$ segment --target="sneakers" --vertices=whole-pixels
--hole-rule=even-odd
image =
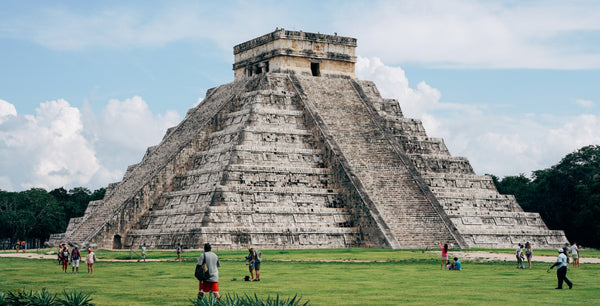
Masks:
[[[570,284],[569,286],[569,290],[572,289],[573,285],[574,284]]]

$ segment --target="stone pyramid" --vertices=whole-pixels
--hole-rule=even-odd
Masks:
[[[538,248],[557,247],[567,241],[562,231],[548,229],[538,214],[524,212],[512,196],[498,194],[490,177],[476,175],[466,158],[451,156],[442,139],[427,137],[420,120],[404,118],[397,100],[382,98],[373,82],[357,80],[354,73],[356,38],[277,29],[273,32],[234,47],[234,82],[210,89],[202,103],[189,111],[178,126],[169,129],[160,144],[149,148],[140,163],[129,166],[121,182],[109,185],[104,199],[90,203],[83,217],[71,219],[65,233],[52,236],[49,243],[56,244],[63,242],[107,248],[136,248],[143,243],[154,248],[173,248],[178,243],[196,249],[206,242],[229,250],[253,245],[262,248],[317,248],[358,247],[422,248],[436,246],[438,241],[448,242],[455,247],[511,247],[520,242],[530,241]]]

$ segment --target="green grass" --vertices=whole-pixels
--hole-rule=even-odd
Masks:
[[[499,305],[510,304],[575,304],[588,305],[600,303],[600,264],[582,264],[581,269],[570,269],[568,277],[576,284],[573,290],[556,290],[556,274],[544,272],[551,264],[533,263],[533,270],[516,270],[513,262],[474,263],[463,261],[463,271],[439,271],[438,254],[419,251],[406,251],[371,249],[333,249],[328,250],[290,250],[281,255],[281,250],[264,250],[260,282],[244,282],[243,277],[249,274],[243,261],[244,251],[220,251],[221,261],[219,288],[222,294],[257,295],[262,298],[278,296],[286,298],[296,295],[312,305],[325,305],[340,304],[349,305],[448,304],[459,305],[482,304]],[[124,252],[100,251],[99,259],[93,276],[85,274],[86,268],[83,263],[79,275],[60,273],[60,267],[55,261],[12,258],[0,258],[0,292],[22,288],[38,291],[44,288],[51,292],[61,292],[65,290],[81,290],[92,294],[93,302],[99,305],[187,305],[196,296],[198,283],[193,277],[195,260],[200,252],[183,252],[187,262],[103,262],[102,258],[118,258]],[[315,260],[377,260],[389,262],[309,262]],[[174,252],[155,252],[165,258],[174,258]],[[153,258],[154,251],[149,251],[148,257]],[[293,261],[268,261],[273,259]]]

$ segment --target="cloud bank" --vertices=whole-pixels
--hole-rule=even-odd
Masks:
[[[275,26],[299,30],[336,32],[359,38],[360,53],[366,56],[378,56],[388,63],[396,64],[417,63],[432,67],[479,68],[600,69],[600,51],[597,46],[597,38],[600,31],[600,2],[580,1],[549,1],[543,0],[523,1],[425,0],[421,1],[399,0],[395,1],[345,1],[344,5],[322,2],[302,3],[267,1],[260,5],[250,2],[240,1],[209,3],[170,2],[164,5],[129,4],[125,5],[96,3],[94,10],[77,10],[72,8],[35,6],[26,7],[27,15],[0,14],[0,36],[30,41],[54,50],[75,50],[98,47],[120,49],[161,46],[180,41],[211,41],[229,54],[232,45],[273,30]],[[249,16],[270,16],[267,18],[253,18]]]
[[[153,115],[144,100],[137,96],[123,101],[110,100],[99,114],[94,114],[89,107],[77,108],[62,99],[41,103],[34,115],[17,115],[15,106],[6,101],[0,100],[0,167],[3,171],[0,175],[0,190],[22,190],[34,187],[51,189],[63,186],[69,188],[78,186],[101,187],[120,179],[128,165],[139,162],[146,147],[159,143],[167,128],[180,122],[180,117],[176,112],[170,111],[162,115]]]

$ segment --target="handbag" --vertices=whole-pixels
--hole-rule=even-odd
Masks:
[[[211,277],[210,276],[207,265],[206,264],[206,259],[205,254],[203,254],[204,256],[203,264],[201,265],[197,264],[196,266],[195,273],[195,277],[200,281],[205,281],[209,279]]]

